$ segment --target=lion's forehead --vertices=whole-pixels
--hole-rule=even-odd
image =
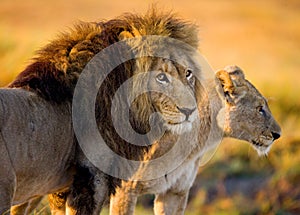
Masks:
[[[247,81],[245,86],[247,87],[247,93],[245,97],[244,101],[247,101],[248,103],[264,105],[267,105],[267,99],[254,87],[251,83]]]
[[[154,65],[163,66],[163,68],[173,68],[177,67],[186,68],[194,68],[197,62],[196,62],[197,60],[192,58],[192,57],[185,54],[180,55],[178,53],[176,58],[173,53],[172,56],[168,55],[163,58],[161,57],[154,57],[153,61],[152,62]]]

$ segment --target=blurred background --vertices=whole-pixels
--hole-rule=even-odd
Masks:
[[[205,0],[164,0],[154,2],[163,10],[172,10],[178,13],[182,18],[191,20],[199,25],[201,42],[200,51],[215,70],[230,64],[239,65],[245,72],[248,79],[268,98],[272,112],[282,127],[282,137],[276,141],[267,158],[258,157],[255,151],[245,142],[227,139],[222,142],[217,152],[209,163],[199,169],[199,174],[190,194],[188,208],[186,213],[191,215],[204,214],[300,214],[300,82],[298,69],[300,68],[300,0],[265,0],[261,1],[249,0]],[[53,0],[49,1],[33,0],[0,0],[0,86],[4,86],[14,79],[18,73],[22,71],[34,55],[34,52],[56,36],[58,32],[64,31],[78,20],[87,21],[96,21],[113,18],[125,12],[145,12],[153,1],[129,0],[125,1],[81,0]],[[153,214],[151,209],[153,196],[149,195],[140,199],[136,215]],[[33,214],[49,214],[46,199]],[[107,209],[102,213],[107,214]]]

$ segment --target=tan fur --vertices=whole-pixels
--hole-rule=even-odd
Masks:
[[[74,90],[78,79],[83,69],[95,54],[114,43],[127,38],[137,38],[148,35],[158,35],[173,38],[189,45],[197,50],[198,44],[198,32],[196,26],[191,23],[179,19],[171,13],[160,13],[154,9],[150,9],[145,15],[131,14],[129,13],[112,20],[95,23],[81,23],[77,25],[69,32],[61,35],[39,51],[33,61],[8,87],[15,88],[21,88],[31,92],[44,105],[37,113],[45,111],[49,106],[55,109],[63,104],[71,105]],[[141,133],[146,133],[150,130],[149,117],[157,110],[163,114],[161,120],[166,128],[172,141],[179,133],[191,131],[192,127],[191,122],[186,125],[180,125],[185,116],[177,107],[192,109],[196,107],[194,101],[202,100],[199,92],[196,98],[195,91],[201,90],[199,83],[189,83],[185,77],[187,67],[193,68],[195,73],[201,72],[192,57],[175,49],[165,51],[176,55],[182,59],[183,64],[175,66],[170,60],[164,60],[151,57],[146,57],[124,63],[111,72],[100,87],[96,104],[96,120],[98,124],[99,131],[106,142],[115,152],[126,158],[141,160],[149,148],[149,140],[145,139],[139,140],[147,146],[134,146],[119,137],[113,129],[111,109],[111,101],[119,86],[124,82],[135,75],[142,74],[155,68],[179,77],[184,84],[180,87],[169,87],[169,93],[180,98],[174,102],[168,101],[163,107],[160,102],[164,98],[155,93],[145,93],[134,100],[133,104],[126,104],[127,99],[121,98],[121,104],[131,108],[132,114],[130,120],[133,129]],[[121,182],[98,171],[79,150],[76,154],[77,168],[75,178],[68,196],[68,209],[71,213],[86,214],[98,214],[105,199]],[[26,177],[16,176],[13,171],[10,178],[0,181],[0,187],[9,184],[11,188],[7,193],[5,200],[0,203],[0,211],[6,210],[10,205],[21,203],[30,199],[31,195],[37,196],[58,190],[42,186],[42,182],[23,184],[26,189],[31,189],[26,198],[21,196],[15,201],[16,196],[12,190],[16,189],[15,180],[27,181],[32,170],[24,168],[24,174],[30,174]],[[64,124],[71,125],[70,110],[66,109],[45,120],[53,130],[56,124]],[[147,44],[138,41],[134,43],[128,42],[128,46],[135,50],[150,54],[154,50]],[[140,88],[147,80],[155,84],[155,73],[144,79],[134,80],[131,87],[132,91],[128,90],[130,95]],[[59,144],[65,147],[72,145],[68,140],[74,135],[69,129],[62,141],[50,142],[45,140],[45,144],[52,150],[54,144]],[[68,163],[58,164],[55,159],[52,164],[46,168],[42,161],[32,162],[38,170],[40,166],[51,173],[52,169],[66,167]],[[65,128],[58,128],[52,132],[51,128],[48,134],[54,136]],[[43,183],[49,183],[48,176],[40,174],[38,178],[44,178]],[[53,158],[52,154],[39,153],[42,158]],[[11,128],[6,135],[16,133],[13,129],[13,124],[9,124]],[[2,158],[9,163],[10,155],[4,154]],[[25,132],[28,128],[20,128],[19,133],[29,134]],[[68,118],[68,120],[54,119],[61,114],[65,114],[61,119]],[[39,192],[34,189],[38,186],[43,187],[43,192]],[[45,124],[39,124],[40,129],[46,129]],[[11,142],[3,141],[15,149]],[[119,110],[115,110],[117,115],[123,114]],[[15,136],[16,139],[21,140],[23,136]],[[70,152],[65,152],[66,157],[71,156]],[[7,166],[7,171],[11,171],[12,166]],[[13,113],[17,116],[17,112],[21,114],[21,109]],[[183,95],[187,90],[190,96]],[[30,120],[21,117],[26,123]],[[33,145],[38,143],[32,140]],[[32,111],[26,109],[25,113]],[[0,153],[6,153],[4,149]],[[29,162],[23,162],[25,166]],[[40,132],[41,136],[45,133]]]
[[[0,161],[2,165],[0,175],[0,215],[9,209],[11,205],[20,204],[37,196],[42,196],[49,193],[57,191],[65,187],[70,186],[73,173],[72,164],[75,150],[74,143],[70,112],[71,108],[69,103],[51,104],[35,94],[22,89],[0,89],[0,96]]]
[[[259,154],[266,154],[270,148],[274,140],[279,138],[281,131],[279,126],[272,116],[265,99],[251,83],[244,78],[244,74],[241,69],[235,66],[230,66],[216,73],[216,83],[212,83],[209,90],[209,94],[212,110],[212,120],[221,120],[217,116],[221,110],[223,101],[225,104],[223,112],[224,127],[216,126],[210,129],[217,135],[224,131],[224,136],[245,140],[251,143]],[[156,215],[165,214],[165,215],[184,214],[186,204],[189,190],[192,185],[198,170],[200,160],[203,153],[210,148],[216,146],[218,138],[207,141],[208,128],[215,123],[206,122],[202,122],[203,125],[197,133],[199,134],[199,147],[194,149],[188,158],[176,169],[172,172],[168,173],[163,177],[148,181],[138,181],[143,174],[153,175],[155,173],[150,171],[158,171],[159,165],[156,170],[149,169],[147,165],[142,166],[133,178],[135,180],[122,181],[122,186],[118,188],[116,194],[111,197],[110,206],[110,214],[128,215],[133,214],[137,198],[141,194],[152,193],[156,194],[154,209]],[[155,145],[149,153],[146,159],[152,159],[162,152],[165,152],[163,143]],[[210,119],[203,117],[202,111],[200,118],[206,120]],[[260,106],[262,106],[265,112],[261,113]],[[174,160],[166,160],[163,162],[174,162]]]

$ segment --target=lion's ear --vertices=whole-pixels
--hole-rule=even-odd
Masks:
[[[128,31],[123,31],[119,34],[118,38],[119,36],[119,40],[122,40],[132,38],[134,37],[134,35]]]
[[[241,98],[245,95],[246,91],[244,74],[241,69],[236,66],[228,66],[223,69],[224,70],[219,70],[215,75],[215,79],[217,86],[217,90],[220,95],[225,98],[226,102],[230,104],[234,104],[237,98]]]
[[[131,32],[126,30],[122,31],[119,35],[118,38],[119,36],[119,40],[129,39],[132,38],[141,36],[140,32],[136,29],[137,28],[132,27]]]

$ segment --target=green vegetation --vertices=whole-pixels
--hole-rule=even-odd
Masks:
[[[276,215],[300,214],[300,87],[299,83],[300,53],[300,15],[299,11],[300,5],[297,0],[279,1],[266,0],[262,1],[256,1],[246,0],[233,2],[229,0],[207,1],[184,1],[174,0],[169,7],[169,1],[160,2],[163,8],[172,8],[185,18],[195,20],[200,26],[202,44],[201,50],[213,67],[218,69],[230,64],[237,64],[244,70],[248,79],[252,81],[269,100],[270,106],[275,117],[282,127],[282,137],[276,141],[267,158],[257,156],[254,150],[247,143],[230,139],[224,140],[212,160],[199,170],[199,174],[190,194],[187,215],[210,214],[215,215],[230,214],[253,215],[257,214]],[[0,85],[4,86],[12,80],[28,63],[36,50],[43,45],[59,31],[79,19],[95,21],[103,18],[107,19],[128,11],[145,11],[149,4],[134,0],[126,4],[110,3],[96,0],[82,1],[64,1],[54,0],[42,3],[37,0],[20,1],[2,0],[0,10]],[[151,210],[153,196],[148,196],[140,199],[136,215],[153,214]],[[50,214],[46,199],[34,213],[36,215]],[[102,214],[109,214],[106,208]]]

